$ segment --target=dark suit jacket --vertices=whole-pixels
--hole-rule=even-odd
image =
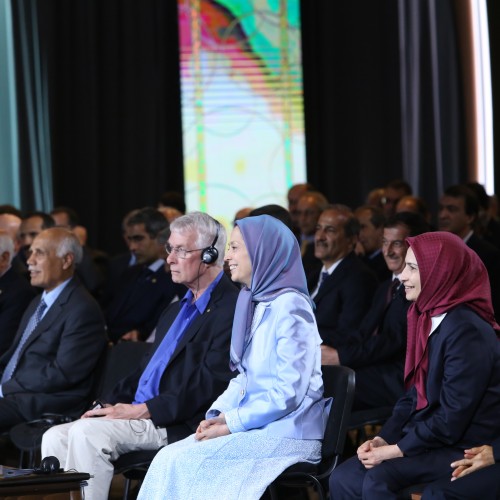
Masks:
[[[388,305],[387,300],[392,284],[392,278],[378,286],[370,309],[361,324],[358,335],[352,335],[348,342],[338,348],[340,363],[356,370],[356,388],[354,406],[355,410],[384,406],[392,406],[404,393],[404,365],[406,349],[407,327],[407,311],[410,304],[406,299],[403,285],[401,284]]]
[[[382,252],[383,251],[379,251],[374,257],[364,256],[362,257],[362,261],[373,271],[377,278],[380,284],[392,276],[392,272],[388,268]]]
[[[162,265],[154,274],[143,266],[132,266],[125,271],[118,283],[116,294],[106,310],[106,322],[109,339],[116,343],[122,335],[134,329],[138,330],[142,339],[146,339],[155,327],[162,312],[177,294],[181,298],[186,292],[186,287],[172,282],[171,274],[166,272]]]
[[[77,418],[89,404],[90,391],[93,383],[93,372],[106,343],[103,317],[98,305],[75,277],[67,285],[42,319],[22,348],[18,363],[11,379],[2,384],[2,390],[5,398],[12,398],[16,403],[20,412],[26,420],[38,419],[45,412],[66,414]],[[0,373],[2,373],[7,363],[15,350],[29,320],[40,302],[40,297],[36,297],[28,307],[22,319],[15,339],[11,347],[0,359]]]
[[[477,253],[487,269],[490,281],[493,305],[496,317],[500,319],[500,251],[495,246],[484,240],[475,234],[473,234],[467,242],[468,246]]]
[[[322,261],[315,257],[315,246],[314,241],[308,242],[308,243],[303,256],[302,257],[302,262],[304,270],[308,284],[314,284],[314,287],[317,283],[317,277],[322,267]]]
[[[419,411],[415,411],[416,401],[416,391],[413,386],[396,404],[392,417],[386,422],[379,435],[390,444],[397,444],[407,457],[422,455],[422,460],[426,460],[426,452],[445,447],[453,447],[461,450],[482,444],[487,444],[500,437],[499,417],[500,413],[500,343],[493,329],[466,306],[460,306],[449,312],[435,332],[430,336],[428,345],[429,359],[429,367],[426,386],[428,406]]]
[[[37,295],[36,291],[23,276],[20,275],[11,267],[4,275],[0,276],[0,356],[8,350],[14,338],[23,314],[31,300]]]
[[[352,251],[340,263],[330,276],[326,278],[314,300],[316,306],[315,315],[321,337],[326,345],[337,347],[346,343],[349,336],[359,328],[362,320],[369,308],[377,285],[377,281],[374,275]]]
[[[188,426],[187,433],[194,431],[212,402],[226,389],[228,382],[236,373],[229,370],[229,347],[235,306],[239,291],[224,274],[212,293],[210,300],[204,313],[196,318],[183,335],[160,381],[160,395],[146,402],[152,420],[156,425],[169,428],[173,426]],[[144,357],[141,364],[127,377],[120,381],[110,394],[104,395],[104,401],[114,404],[118,402],[131,403],[134,399],[140,377],[151,357],[165,336],[180,310],[180,302],[172,303],[163,313],[157,325],[154,345],[149,354]]]

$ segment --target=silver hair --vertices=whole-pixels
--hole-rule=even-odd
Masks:
[[[207,214],[200,212],[192,212],[177,218],[170,223],[170,231],[180,233],[193,232],[197,234],[196,243],[196,248],[203,249],[211,246],[217,234],[217,240],[214,246],[218,252],[218,257],[215,265],[223,266],[227,237],[225,228],[213,218]]]
[[[9,253],[9,265],[10,265],[14,256],[14,243],[10,235],[5,232],[0,232],[0,254],[4,254],[2,253],[7,252]]]
[[[74,265],[81,263],[83,256],[83,249],[78,239],[72,232],[68,230],[66,235],[62,236],[55,254],[59,257],[63,257],[68,254],[73,254],[74,258]]]

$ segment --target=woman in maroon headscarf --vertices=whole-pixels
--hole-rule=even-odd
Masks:
[[[397,492],[406,486],[452,476],[450,463],[462,458],[464,450],[480,443],[488,443],[499,437],[500,397],[500,345],[497,334],[500,329],[495,321],[491,301],[490,285],[486,269],[476,254],[459,238],[451,233],[433,232],[407,239],[410,246],[406,256],[406,266],[401,276],[407,299],[413,302],[408,312],[408,340],[405,373],[407,392],[397,403],[392,416],[375,438],[364,443],[359,447],[357,455],[336,469],[330,479],[330,495],[336,500],[345,498],[384,499],[397,498]]]

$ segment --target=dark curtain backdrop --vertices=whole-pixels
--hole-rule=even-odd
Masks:
[[[123,250],[120,225],[123,215],[131,209],[156,203],[164,190],[183,190],[177,13],[176,0],[31,0],[30,4],[37,13],[43,64],[49,76],[54,204],[74,207],[89,230],[90,243],[113,253]],[[419,23],[410,22],[403,34],[408,44],[416,34],[421,54],[418,86],[425,90],[416,93],[420,138],[418,167],[412,167],[404,150],[401,104],[400,78],[406,71],[400,48],[398,0],[301,1],[307,159],[309,180],[321,189],[332,201],[355,206],[363,203],[368,191],[407,174],[416,180],[418,193],[427,198],[433,209],[437,200],[436,169],[440,158],[453,175],[445,174],[444,184],[463,180],[461,158],[466,158],[461,102],[460,66],[456,49],[451,0],[399,0],[419,12]],[[440,5],[433,13],[441,31],[434,39],[440,58],[447,63],[439,68],[443,102],[438,104],[446,117],[440,132],[445,149],[436,157],[432,81],[432,68],[428,38],[431,27],[428,5]],[[498,21],[492,17],[498,9],[497,0],[489,0],[494,93],[499,87]],[[495,92],[494,107],[498,110],[500,92]],[[23,161],[28,161],[29,155],[23,152]],[[497,143],[500,129],[495,127]]]
[[[374,1],[353,0],[342,2],[327,0],[301,1],[306,138],[306,150],[309,180],[334,202],[353,206],[361,204],[370,189],[383,186],[390,180],[402,176],[400,112],[399,65],[397,2],[384,0]]]
[[[370,189],[385,186],[391,179],[404,178],[412,185],[415,193],[425,198],[433,210],[444,186],[465,180],[465,149],[459,57],[457,50],[452,6],[448,0],[433,1],[429,0],[393,0],[334,2],[327,0],[301,3],[303,32],[303,56],[307,157],[309,180],[323,191],[331,201],[357,206],[363,202]],[[406,94],[401,95],[400,81],[405,81]],[[434,30],[433,18],[436,22],[437,34]]]
[[[495,158],[495,193],[500,194],[500,2],[497,0],[488,0],[487,3],[489,28],[490,44],[491,71],[492,81],[493,105],[493,125],[494,143],[496,147],[494,148]]]
[[[75,209],[89,231],[89,243],[114,253],[122,250],[121,219],[129,210],[148,205],[156,205],[162,192],[166,190],[183,190],[177,14],[176,2],[161,0],[40,0],[30,3],[38,12],[41,47],[49,76],[54,195],[54,205],[67,205]]]

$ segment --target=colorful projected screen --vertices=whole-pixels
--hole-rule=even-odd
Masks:
[[[300,30],[299,0],[178,0],[179,10],[184,169],[187,209],[207,212],[217,218],[229,228],[237,210],[243,207],[257,207],[274,202],[286,207],[286,192],[292,184],[306,181]]]

